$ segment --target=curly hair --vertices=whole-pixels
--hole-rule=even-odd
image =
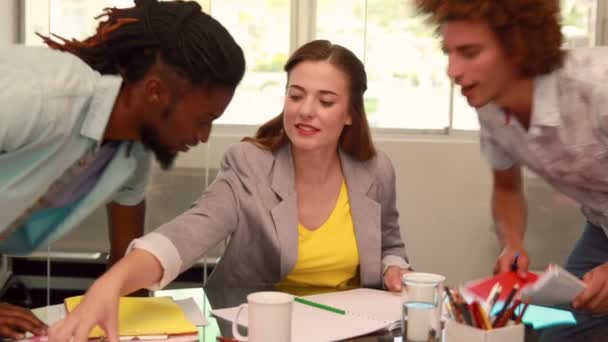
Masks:
[[[500,41],[506,52],[521,68],[523,76],[532,77],[548,73],[562,66],[565,53],[562,49],[563,38],[560,25],[561,18],[559,0],[415,0],[415,5],[419,12],[430,16],[429,21],[438,27],[445,22],[455,20],[481,20],[487,22]]]
[[[245,71],[245,58],[242,50],[227,30],[216,20],[202,11],[200,6],[194,1],[179,1],[135,0],[135,6],[130,8],[106,8],[98,18],[106,18],[98,26],[95,34],[82,41],[74,39],[69,40],[53,34],[59,41],[54,40],[47,36],[39,35],[50,48],[75,54],[94,69],[102,74],[120,74],[128,82],[135,82],[141,80],[156,61],[157,56],[196,86],[202,86],[210,84],[235,88],[241,80]]]

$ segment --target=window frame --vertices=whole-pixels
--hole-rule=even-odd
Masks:
[[[292,53],[298,47],[315,38],[316,32],[316,24],[317,0],[290,0],[290,37],[288,54]],[[450,97],[448,109],[448,125],[442,129],[387,128],[383,127],[371,127],[373,135],[382,139],[400,136],[453,136],[459,139],[464,138],[478,138],[478,129],[454,129],[454,108],[455,88],[453,82],[450,87]],[[26,43],[26,35],[32,35],[32,29],[28,27],[26,11],[35,8],[36,12],[48,11],[46,22],[39,26],[47,26],[46,35],[50,26],[51,0],[44,1],[36,0],[19,0],[19,36],[18,43]],[[594,41],[595,45],[608,45],[608,2],[596,0],[596,11]],[[238,134],[242,132],[250,132],[260,125],[247,125],[214,123],[214,132],[221,134]],[[202,6],[205,10],[212,11],[214,1],[221,0],[203,0]],[[367,37],[364,35],[364,45]],[[363,59],[365,60],[365,51]]]

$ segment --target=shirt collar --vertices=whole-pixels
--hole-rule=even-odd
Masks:
[[[81,131],[81,135],[88,137],[97,141],[97,147],[102,143],[103,136],[119,92],[122,82],[121,77],[109,75],[102,75],[96,83],[94,92],[86,115],[84,119]]]
[[[545,75],[537,76],[534,80],[533,91],[532,110],[530,127],[537,126],[559,126],[561,119],[559,110],[558,93],[558,84],[557,71]],[[494,102],[490,102],[477,110],[480,115],[480,120],[487,120],[494,116],[504,112],[504,110]]]
[[[557,71],[554,71],[549,74],[538,76],[534,79],[534,87],[532,111],[530,126],[558,126],[561,120],[559,108],[558,85]]]

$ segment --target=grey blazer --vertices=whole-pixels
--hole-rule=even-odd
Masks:
[[[164,269],[163,279],[156,287],[162,287],[192,265],[214,246],[229,237],[229,242],[223,255],[210,276],[207,285],[237,287],[276,284],[286,276],[296,264],[298,245],[298,231],[297,194],[295,188],[294,169],[290,146],[286,146],[274,153],[260,148],[249,142],[242,142],[231,146],[225,153],[218,176],[190,209],[146,236],[135,241],[132,246],[145,249],[156,256]],[[366,162],[357,161],[344,153],[340,153],[341,161],[349,198],[360,258],[360,282],[363,287],[382,287],[383,271],[388,265],[397,265],[403,268],[409,268],[400,231],[396,206],[395,177],[393,166],[385,154],[379,151],[376,157]]]

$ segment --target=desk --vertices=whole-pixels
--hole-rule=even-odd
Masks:
[[[208,342],[215,342],[218,336],[232,337],[231,330],[231,323],[217,318],[211,315],[211,310],[215,308],[223,308],[237,306],[242,303],[246,303],[246,296],[252,292],[268,290],[276,290],[268,287],[259,287],[255,288],[198,288],[154,291],[154,296],[170,296],[177,300],[193,297],[209,323],[208,325],[202,328],[201,335],[201,341]],[[388,332],[385,331],[371,336],[366,336],[348,340],[355,342],[375,342],[379,341],[386,342],[396,342],[401,340],[399,336],[400,331]]]
[[[236,306],[246,302],[246,296],[253,292],[273,289],[266,287],[258,287],[254,288],[198,288],[154,291],[154,296],[170,296],[177,300],[193,297],[196,302],[207,319],[209,324],[201,330],[201,341],[208,342],[216,342],[216,338],[219,336],[231,337],[231,323],[217,319],[210,314],[211,310],[215,308],[223,308]],[[390,332],[379,332],[373,335],[364,336],[349,340],[353,342],[401,342],[400,330]],[[574,339],[570,338],[562,340],[572,342],[604,342],[608,341],[608,331],[602,328],[601,331],[593,332],[589,335]],[[530,329],[526,329],[526,342],[535,342],[539,340],[539,333]]]

